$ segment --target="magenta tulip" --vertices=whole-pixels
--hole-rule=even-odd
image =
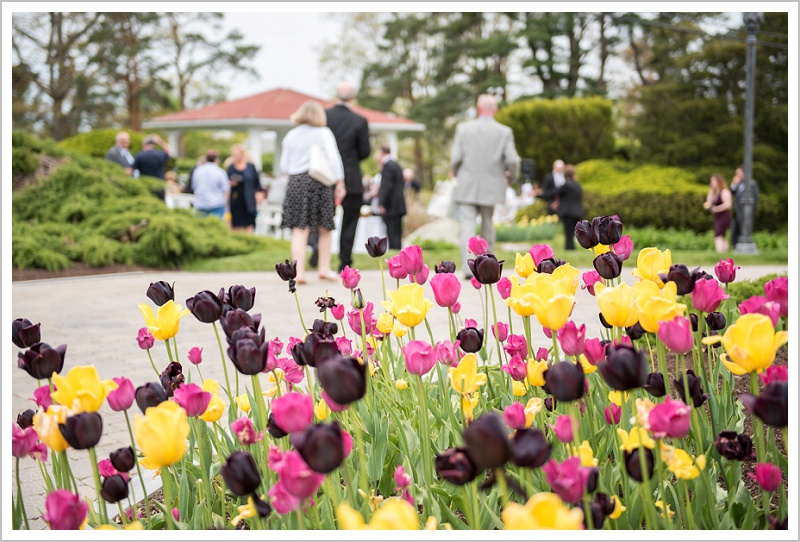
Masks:
[[[556,424],[551,426],[557,438],[561,441],[567,443],[574,441],[574,435],[571,416],[567,415],[561,415],[556,420]],[[576,419],[576,428],[578,423]]]
[[[295,450],[291,450],[284,454],[278,471],[280,478],[280,483],[284,484],[286,491],[302,501],[315,495],[320,486],[324,480],[325,476],[312,470],[303,459],[299,452]]]
[[[582,324],[579,328],[573,321],[568,321],[563,327],[558,330],[556,334],[559,342],[565,355],[572,356],[578,356],[584,353],[585,347],[586,324]]]
[[[352,341],[346,337],[342,336],[340,337],[336,337],[335,340],[340,353],[344,356],[350,356],[352,352]]]
[[[584,354],[591,365],[595,365],[601,360],[605,359],[606,349],[605,345],[602,344],[600,339],[596,338],[586,339],[584,345]]]
[[[524,429],[526,426],[526,416],[524,410],[524,406],[518,402],[513,403],[504,410],[503,417],[508,426],[513,429]]]
[[[272,400],[271,405],[271,409],[274,416],[275,423],[286,433],[293,433],[303,431],[313,420],[313,415],[314,405],[311,397],[297,392],[291,392]]]
[[[32,426],[22,429],[15,424],[12,424],[12,456],[16,458],[22,458],[28,456],[33,457],[42,461],[47,461],[47,447],[44,443],[38,442],[38,435]]]
[[[691,323],[687,317],[677,316],[672,320],[660,322],[657,335],[662,342],[672,351],[679,354],[685,354],[691,351],[693,347],[693,339]]]
[[[728,259],[721,259],[718,264],[714,268],[714,272],[719,282],[728,284],[735,281],[736,274],[736,270],[742,268],[734,265],[734,260],[730,258]]]
[[[591,295],[595,296],[594,290],[595,284],[603,280],[600,274],[595,270],[583,272],[582,277],[584,283],[581,287],[582,289],[586,289]]]
[[[650,426],[650,430],[655,438],[661,438],[665,437],[676,438],[682,438],[688,435],[689,430],[691,409],[686,404],[679,400],[672,400],[668,396],[664,402],[656,405],[649,413],[648,422]]]
[[[630,256],[633,250],[633,243],[629,235],[623,235],[617,243],[613,245],[613,250],[620,258],[623,261],[627,260]]]
[[[399,280],[405,279],[408,275],[401,263],[400,255],[398,254],[385,261],[388,267],[388,271],[391,278]]]
[[[755,295],[743,301],[738,307],[740,314],[757,313],[763,314],[769,317],[772,322],[773,326],[776,326],[780,317],[780,305],[777,303],[772,301],[768,301],[766,297],[757,295]]]
[[[367,302],[362,310],[365,327],[364,332],[367,336],[371,334],[373,329],[373,322],[372,318],[373,314],[374,306],[372,302]],[[347,313],[348,323],[352,331],[357,335],[361,335],[362,331],[361,321],[361,317],[358,310],[352,310]]]
[[[768,300],[779,304],[780,308],[780,315],[784,318],[788,316],[788,277],[778,277],[764,284],[765,294]]]
[[[411,245],[401,250],[398,255],[400,264],[407,275],[415,275],[423,270],[423,264],[422,249],[417,245]]]
[[[423,265],[421,270],[417,273],[412,276],[408,276],[411,283],[415,283],[420,285],[424,285],[427,281],[430,273],[430,269],[427,265]]]
[[[144,350],[148,350],[152,348],[155,342],[154,336],[150,333],[147,327],[144,327],[139,329],[137,336],[137,342],[140,348]]]
[[[468,241],[468,248],[469,252],[476,256],[487,253],[488,251],[488,242],[484,239],[479,236],[473,236]]]
[[[460,302],[456,302],[451,308],[451,312],[454,314],[459,314],[460,310],[461,310],[461,306]]]
[[[458,300],[461,290],[461,283],[454,273],[440,273],[433,276],[430,281],[436,303],[441,307],[452,307]]]
[[[782,366],[772,365],[759,375],[765,386],[773,382],[788,382],[788,370],[787,366]]]
[[[540,262],[547,259],[554,258],[554,253],[553,248],[546,244],[535,244],[529,249],[529,253],[533,259],[534,265],[538,267]]]
[[[776,466],[769,463],[760,463],[756,465],[755,473],[751,472],[747,473],[750,478],[756,481],[762,490],[770,493],[775,491],[780,487],[781,479],[781,470]]]
[[[428,373],[436,363],[437,359],[437,354],[434,348],[429,344],[424,341],[418,340],[411,340],[402,349],[405,359],[405,364],[409,373],[421,376]]]
[[[545,361],[548,359],[549,355],[549,351],[546,347],[541,347],[537,349],[535,357],[537,361]]]
[[[131,407],[135,398],[135,389],[131,381],[125,377],[116,377],[112,379],[117,385],[117,389],[111,391],[107,396],[108,403],[112,410],[117,411],[117,412],[126,410]]]
[[[334,319],[341,321],[344,317],[345,313],[345,306],[342,304],[335,304],[331,309],[331,313]]]
[[[502,322],[497,322],[496,326],[492,324],[491,328],[493,336],[500,342],[505,342],[508,336],[509,332],[509,325]]]
[[[507,338],[504,348],[507,353],[512,357],[516,355],[525,359],[528,355],[528,345],[525,336],[520,334],[510,334]]]
[[[204,349],[195,346],[191,348],[188,352],[187,357],[190,362],[195,365],[199,365],[202,361],[202,350]]]
[[[249,445],[259,441],[263,438],[263,432],[256,433],[253,423],[247,416],[242,416],[230,424],[231,430],[241,445]]]
[[[35,389],[34,392],[34,397],[32,398],[41,409],[45,411],[53,404],[50,394],[50,386],[46,384]]]
[[[395,492],[406,488],[410,486],[412,482],[412,479],[410,475],[406,473],[403,465],[398,465],[394,472],[394,478],[396,485]]]
[[[347,289],[351,290],[357,287],[360,281],[361,277],[359,271],[356,269],[345,266],[340,275],[342,282],[343,286]]]
[[[70,491],[63,489],[59,489],[51,492],[47,496],[45,504],[46,512],[42,515],[42,519],[47,522],[51,530],[77,530],[81,528],[87,515],[88,509],[88,503],[83,500],[80,495],[71,493]]]
[[[604,413],[607,424],[612,425],[619,424],[621,417],[621,408],[615,404],[612,404],[604,409]]]
[[[717,280],[707,277],[704,279],[698,279],[695,283],[695,287],[691,294],[693,306],[697,311],[708,313],[716,311],[723,300],[728,298],[729,296],[725,294],[723,289]]]
[[[515,355],[510,358],[509,362],[501,367],[502,371],[510,375],[513,380],[520,382],[524,381],[527,376],[527,366],[524,360],[519,355]]]
[[[188,417],[200,417],[206,410],[212,397],[211,393],[205,391],[194,383],[182,383],[174,391],[174,401],[185,410]]]
[[[458,349],[460,343],[457,339],[454,344],[447,340],[436,342],[435,348],[437,360],[442,363],[448,366],[457,367],[460,360],[459,350]]]
[[[321,397],[325,402],[329,408],[333,412],[342,412],[348,409],[348,405],[344,405],[336,402],[323,390],[321,393]]]
[[[572,503],[576,503],[580,501],[585,491],[590,473],[590,468],[581,467],[580,462],[580,458],[572,456],[559,464],[554,459],[550,459],[542,468],[546,478],[555,493],[559,495],[565,502]]]
[[[278,482],[272,485],[268,492],[268,496],[269,502],[275,511],[282,515],[288,514],[300,508],[302,501],[287,490],[288,489],[281,478]]]
[[[503,300],[507,299],[510,295],[512,286],[510,279],[507,277],[502,277],[497,283],[497,288],[500,295]]]
[[[278,358],[278,367],[283,371],[285,380],[293,384],[299,384],[305,377],[302,367],[296,364],[292,358]]]
[[[475,277],[471,277],[470,279],[470,283],[473,288],[479,291],[482,286],[482,285]]]

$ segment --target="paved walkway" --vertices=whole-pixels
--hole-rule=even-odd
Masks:
[[[176,299],[181,304],[201,290],[216,292],[231,285],[240,284],[258,289],[252,314],[260,312],[268,338],[278,337],[285,343],[289,335],[300,336],[301,330],[293,297],[274,270],[262,272],[198,273],[186,272],[144,272],[19,282],[12,284],[12,318],[25,317],[35,323],[41,322],[42,340],[52,346],[68,344],[63,374],[76,365],[95,364],[102,379],[125,375],[137,386],[156,379],[145,352],[139,349],[136,342],[137,330],[144,326],[144,320],[136,307],[139,302],[151,303],[145,293],[151,282],[162,280],[175,283]],[[180,360],[187,369],[186,354],[193,345],[203,348],[202,375],[225,382],[213,328],[189,315],[182,320],[180,332],[177,337]],[[44,507],[44,485],[35,460],[22,459],[20,476],[24,490],[26,508],[33,528],[44,528],[40,512]],[[310,283],[298,289],[304,319],[308,326],[319,314],[313,302],[327,291],[340,302],[349,304],[349,292],[338,282],[322,282],[311,273]],[[101,411],[105,423],[103,437],[98,447],[98,460],[117,448],[129,445],[129,438],[123,415],[104,407]],[[7,362],[6,367],[12,382],[11,412],[5,413],[8,420],[27,408],[36,408],[31,398],[36,382],[24,372]],[[587,338],[600,336],[597,302],[584,290],[578,289],[573,320],[587,325]],[[69,450],[69,457],[82,494],[94,497],[94,485],[87,452]],[[481,296],[468,282],[462,281],[461,316],[483,322]],[[381,312],[381,279],[379,271],[364,271],[360,286],[365,297],[377,305],[375,315]],[[447,311],[435,305],[428,315],[435,337],[440,339],[448,336]],[[785,272],[789,266],[752,266],[738,271],[737,276],[744,279]],[[167,355],[159,342],[153,352],[159,370],[167,365]],[[551,345],[538,325],[534,325],[534,348]],[[498,317],[502,322],[508,319],[505,305],[497,294]],[[150,473],[145,472],[151,491],[160,486]],[[623,274],[624,281],[633,282],[629,264]],[[517,333],[522,330],[521,320],[515,315],[513,323]],[[143,497],[137,480],[134,485],[137,499]],[[11,358],[16,359],[18,349],[11,344]],[[426,297],[433,299],[431,287],[426,285]],[[387,286],[394,288],[395,281],[387,277]],[[513,273],[513,267],[508,266],[506,274]]]

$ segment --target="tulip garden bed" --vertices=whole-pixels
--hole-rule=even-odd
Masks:
[[[318,297],[319,319],[306,323],[298,309],[298,335],[269,339],[256,308],[256,289],[235,284],[218,292],[177,293],[167,280],[149,284],[139,308],[145,322],[136,339],[154,373],[153,381],[135,384],[123,375],[102,380],[95,367],[65,364],[66,346],[50,347],[48,331],[20,316],[12,324],[19,366],[37,381],[32,393],[40,410],[20,413],[12,434],[14,460],[38,460],[47,494],[43,519],[53,529],[143,529],[602,529],[787,529],[788,449],[784,446],[788,422],[788,278],[779,276],[763,285],[763,293],[735,304],[723,286],[736,280],[734,260],[722,260],[709,272],[672,263],[671,252],[644,246],[635,257],[634,286],[619,281],[620,272],[635,248],[615,217],[600,217],[576,226],[577,242],[595,253],[594,270],[583,274],[541,243],[514,258],[514,276],[502,276],[503,265],[477,236],[470,241],[472,285],[483,297],[481,312],[466,315],[459,301],[462,285],[452,261],[424,263],[423,250],[414,245],[387,259],[385,299],[363,299],[359,270],[347,268],[340,274],[347,300]],[[131,445],[98,459],[95,448],[102,437],[103,420],[98,411],[105,402],[128,427]],[[219,343],[219,356],[177,342],[183,317],[207,324]],[[572,320],[577,287],[587,288],[596,301],[603,327],[599,336],[588,338],[586,324]],[[81,500],[65,449],[86,450],[96,489],[95,499]],[[145,517],[128,519],[129,495],[143,481],[142,466],[160,475],[162,490],[144,500]],[[296,302],[296,262],[276,263],[276,274],[287,283],[283,306]],[[13,512],[14,529],[29,526],[18,474]],[[225,377],[219,382],[202,377],[203,364],[221,363]],[[371,257],[384,258],[387,239],[370,238],[366,247]],[[435,338],[428,319],[435,316],[449,322],[449,334]],[[281,302],[276,291],[258,295],[265,309]],[[533,348],[532,333],[549,337],[551,347]],[[116,503],[120,524],[97,502]]]

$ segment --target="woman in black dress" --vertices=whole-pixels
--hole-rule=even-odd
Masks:
[[[717,253],[727,252],[729,248],[726,236],[726,233],[731,224],[732,217],[731,213],[732,203],[732,195],[723,176],[719,174],[716,174],[711,177],[709,185],[709,190],[704,207],[712,212],[714,219],[714,240]]]
[[[230,180],[230,200],[231,226],[234,231],[244,231],[252,233],[255,225],[257,208],[264,200],[265,192],[261,185],[258,172],[254,164],[248,161],[244,150],[241,145],[232,145],[231,152],[232,161],[226,170]]]

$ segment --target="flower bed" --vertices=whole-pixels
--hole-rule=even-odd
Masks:
[[[252,529],[465,528],[765,529],[787,527],[786,454],[776,441],[788,424],[786,368],[773,365],[776,351],[787,341],[788,281],[783,276],[766,283],[764,292],[735,306],[724,291],[738,270],[731,261],[720,261],[712,276],[671,262],[670,252],[644,247],[638,254],[633,287],[621,282],[618,274],[634,248],[614,217],[601,217],[576,228],[577,241],[597,254],[594,271],[583,275],[541,244],[516,257],[514,277],[502,277],[502,266],[477,238],[471,241],[473,285],[484,298],[482,314],[463,314],[458,299],[463,295],[453,262],[424,263],[423,250],[413,245],[387,261],[386,299],[363,299],[359,271],[347,268],[340,277],[350,299],[318,298],[319,320],[298,321],[298,336],[269,340],[254,307],[256,289],[235,285],[218,293],[202,290],[178,305],[171,283],[151,283],[139,307],[146,325],[137,334],[144,364],[153,364],[154,382],[133,384],[123,375],[104,381],[93,366],[70,366],[65,348],[43,344],[40,326],[20,317],[12,325],[21,368],[40,382],[33,393],[40,410],[21,413],[12,438],[15,461],[38,460],[48,493],[44,518],[51,528],[119,528],[99,502],[118,503],[125,528],[233,528],[243,522]],[[176,356],[182,318],[205,322],[220,344],[219,353],[190,349],[184,366]],[[141,518],[128,518],[126,500],[133,489],[141,495],[142,467],[160,471],[164,497]],[[105,403],[129,423],[131,446],[97,458],[104,421],[97,412]],[[87,503],[76,496],[72,471],[64,450],[84,450],[95,472],[96,500]],[[578,286],[594,294],[605,326],[599,337],[586,337],[586,323],[570,320]],[[17,475],[14,528],[27,527],[25,496]],[[436,310],[450,322],[449,336],[435,337],[427,321]],[[275,267],[295,300],[294,265],[288,261]],[[222,363],[225,377],[218,382],[202,377],[204,365]],[[373,257],[382,258],[386,241],[372,238],[366,247]],[[533,349],[532,333],[549,335],[552,347]],[[752,475],[760,489],[754,502],[744,481]],[[737,382],[749,378],[750,393],[734,394]],[[744,425],[746,410],[752,412],[752,433]],[[755,459],[754,473],[741,471]]]

